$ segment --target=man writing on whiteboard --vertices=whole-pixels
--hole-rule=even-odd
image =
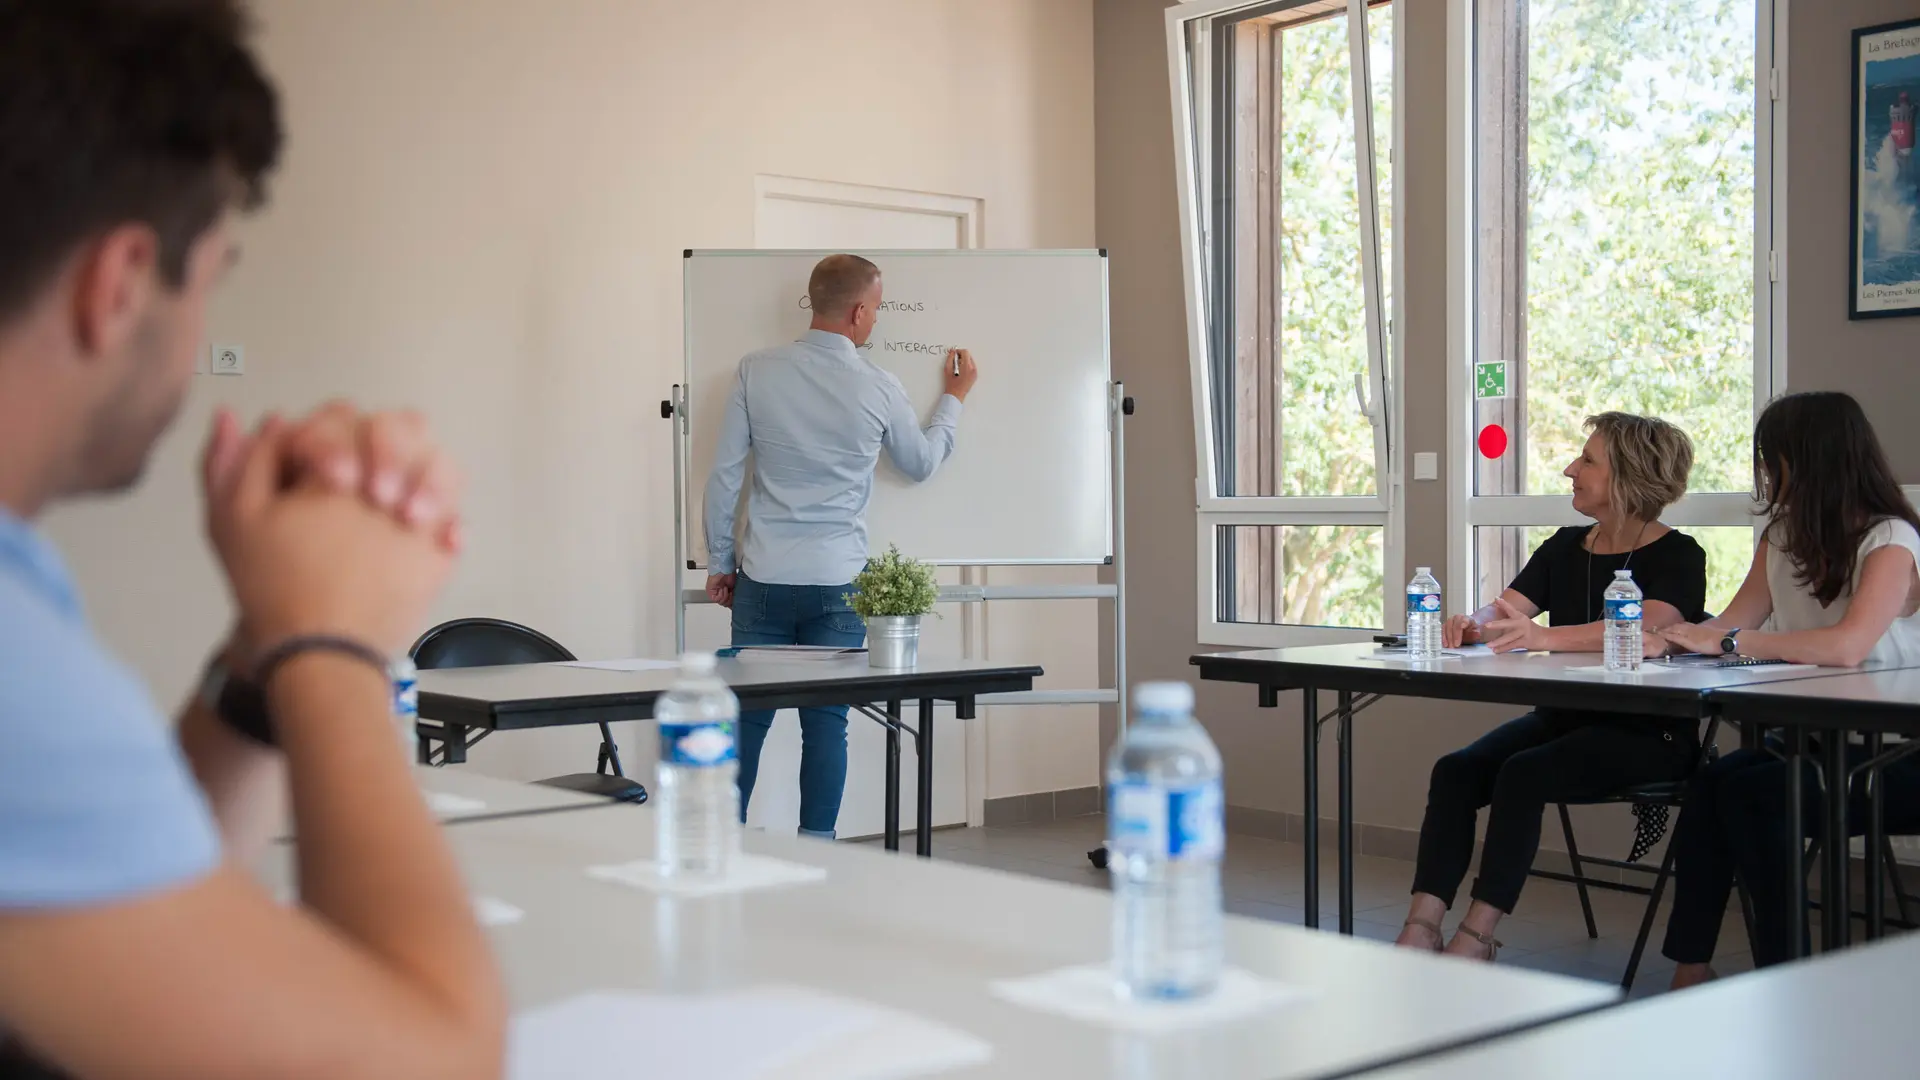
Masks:
[[[858,351],[871,337],[882,301],[882,275],[875,263],[840,253],[820,261],[807,284],[812,326],[798,341],[749,354],[742,360],[720,430],[716,462],[704,495],[709,597],[732,611],[732,641],[735,646],[792,644],[857,647],[865,641],[865,627],[845,599],[869,554],[865,514],[881,449],[901,473],[917,482],[928,480],[953,451],[961,408],[978,375],[968,350],[951,350],[943,364],[945,391],[924,428],[898,377],[868,362]],[[846,706],[800,710],[802,753],[800,769],[800,834],[833,839],[847,769]],[[743,821],[773,711],[743,712],[738,731],[739,789]],[[750,450],[754,472],[747,501],[744,551],[735,556],[735,515]]]

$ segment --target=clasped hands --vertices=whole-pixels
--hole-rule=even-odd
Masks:
[[[459,470],[429,435],[424,419],[414,412],[364,413],[337,401],[293,422],[270,413],[250,433],[224,408],[215,416],[201,463],[207,529],[239,609],[239,622],[227,651],[228,665],[244,672],[251,656],[279,641],[305,634],[337,634],[399,656],[418,632],[461,547]]]

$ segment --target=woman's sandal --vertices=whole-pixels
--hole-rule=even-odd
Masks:
[[[1422,919],[1410,918],[1404,921],[1403,926],[1411,926],[1427,930],[1433,934],[1435,940],[1431,950],[1437,953],[1442,951],[1445,939],[1443,930],[1438,924]]]
[[[1490,963],[1495,961],[1499,949],[1503,947],[1503,943],[1487,934],[1483,934],[1464,925],[1456,927],[1456,934],[1463,934],[1481,943],[1487,949],[1483,960]]]

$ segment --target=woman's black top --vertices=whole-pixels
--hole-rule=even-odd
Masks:
[[[1647,600],[1658,600],[1676,608],[1689,623],[1704,619],[1706,556],[1699,543],[1676,529],[1628,553],[1596,554],[1588,552],[1583,543],[1590,526],[1562,528],[1541,544],[1509,587],[1549,614],[1549,626],[1574,626],[1595,622],[1604,617],[1603,595],[1619,569],[1628,569]]]
[[[1510,587],[1547,613],[1550,626],[1579,626],[1604,618],[1603,596],[1619,569],[1629,569],[1645,600],[1658,600],[1676,608],[1689,623],[1704,619],[1706,553],[1693,538],[1675,529],[1627,554],[1593,554],[1583,544],[1591,526],[1574,526],[1560,529],[1539,546]],[[1537,709],[1535,713],[1556,715],[1560,719],[1635,725],[1645,723],[1664,729],[1692,731],[1694,724],[1578,711]]]

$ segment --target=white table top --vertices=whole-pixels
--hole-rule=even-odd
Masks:
[[[1881,669],[1810,681],[1724,689],[1712,695],[1729,718],[1749,718],[1768,723],[1790,723],[1805,727],[1887,731],[1909,735],[1920,734],[1920,669]]]
[[[557,724],[651,718],[654,703],[679,679],[677,671],[661,669],[630,671],[584,667],[572,662],[427,670],[418,673],[421,719],[508,730]],[[924,656],[916,667],[904,669],[873,668],[865,654],[830,660],[799,660],[768,658],[719,660],[716,670],[748,707],[779,707],[935,698],[1030,690],[1034,679],[1045,673],[1038,665]]]
[[[1416,663],[1402,658],[1377,657],[1374,644],[1339,644],[1196,655],[1192,660],[1205,679],[1252,683],[1280,688],[1311,687],[1395,695],[1679,715],[1703,715],[1714,692],[1739,688],[1828,680],[1875,669],[1812,668],[1798,665],[1723,668],[1679,662],[1647,661],[1639,673],[1604,672],[1600,653],[1512,653]]]
[[[652,852],[654,817],[649,807],[617,807],[477,823],[447,832],[475,893],[524,909],[524,920],[492,929],[516,1007],[527,1008],[595,989],[679,990],[793,983],[900,1009],[964,1030],[993,1044],[994,1060],[964,1076],[1073,1078],[1116,1074],[1262,1080],[1326,1075],[1605,1005],[1618,996],[1610,986],[1518,970],[1469,964],[1327,933],[1230,917],[1228,954],[1235,965],[1317,991],[1310,1002],[1245,1021],[1154,1039],[1131,1037],[1008,1004],[989,992],[990,981],[1103,961],[1108,952],[1109,899],[1106,892],[854,847],[749,832],[747,851],[827,868],[824,883],[698,901],[672,900],[585,877],[585,866],[645,858]],[[262,871],[273,885],[287,881],[291,853],[282,847]]]
[[[1391,1080],[1478,1080],[1543,1077],[1559,1080],[1699,1080],[1724,1076],[1753,1080],[1803,1080],[1810,1077],[1908,1078],[1920,1071],[1920,1024],[1915,1024],[1916,974],[1920,972],[1920,934],[1736,977],[1678,994],[1660,996],[1365,1076]]]

